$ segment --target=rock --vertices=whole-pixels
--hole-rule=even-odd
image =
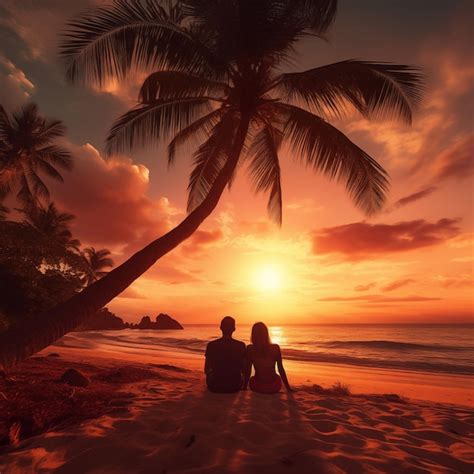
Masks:
[[[167,314],[161,313],[156,317],[155,328],[158,329],[183,329],[183,326],[176,320]]]
[[[138,325],[138,329],[154,329],[154,325],[152,322],[150,317],[148,316],[144,316]]]
[[[131,325],[127,326],[132,329],[143,329],[164,330],[168,330],[183,329],[183,327],[180,323],[170,316],[161,312],[156,318],[154,323],[149,316],[144,316],[140,322],[137,326]]]
[[[57,358],[61,357],[59,353],[53,352],[51,353],[50,354],[49,352],[48,357],[53,357]]]
[[[71,368],[66,370],[61,377],[61,381],[70,385],[78,387],[87,387],[91,381],[86,376],[76,369]]]
[[[103,308],[92,316],[84,323],[75,330],[77,331],[100,330],[116,330],[123,329],[126,327],[123,320],[115,315],[106,308]]]

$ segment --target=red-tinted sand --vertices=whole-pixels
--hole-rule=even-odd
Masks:
[[[23,441],[15,447],[3,451],[0,462],[0,471],[11,473],[38,472],[79,473],[231,473],[361,473],[365,472],[396,473],[471,473],[474,460],[474,412],[469,407],[401,399],[395,395],[348,395],[319,388],[302,386],[295,394],[282,393],[272,396],[258,395],[247,391],[231,395],[212,394],[205,391],[202,373],[159,364],[124,366],[117,361],[98,359],[96,366],[69,362],[62,359],[43,358],[25,363],[15,383],[20,396],[29,401],[22,410],[54,424],[53,415],[57,412],[67,420],[60,428]],[[54,382],[64,369],[71,366],[79,368],[92,379],[88,388],[76,389],[71,401],[72,388]],[[45,397],[32,396],[39,393]]]

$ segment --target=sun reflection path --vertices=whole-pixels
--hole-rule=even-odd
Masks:
[[[279,326],[273,326],[269,328],[270,336],[272,343],[285,346],[287,342],[287,338],[285,336],[285,335],[283,327]]]

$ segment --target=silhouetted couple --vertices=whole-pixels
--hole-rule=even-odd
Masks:
[[[251,343],[247,348],[243,342],[233,339],[232,335],[235,330],[235,319],[229,316],[222,318],[220,328],[222,332],[222,337],[207,344],[206,352],[205,371],[209,390],[213,392],[224,393],[236,392],[242,389],[246,390],[248,386],[255,392],[271,394],[280,391],[283,382],[287,390],[291,390],[283,365],[280,347],[276,344],[272,344],[267,327],[262,321],[253,325],[251,335]],[[274,370],[277,365],[280,376]],[[253,366],[255,370],[255,375],[251,376]]]

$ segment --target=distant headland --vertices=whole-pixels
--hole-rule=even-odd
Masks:
[[[83,324],[76,329],[76,331],[103,330],[139,329],[166,330],[180,330],[184,329],[180,323],[169,315],[164,313],[160,313],[153,322],[150,316],[144,316],[138,324],[126,322],[121,318],[112,313],[108,308],[104,308],[96,313]]]

